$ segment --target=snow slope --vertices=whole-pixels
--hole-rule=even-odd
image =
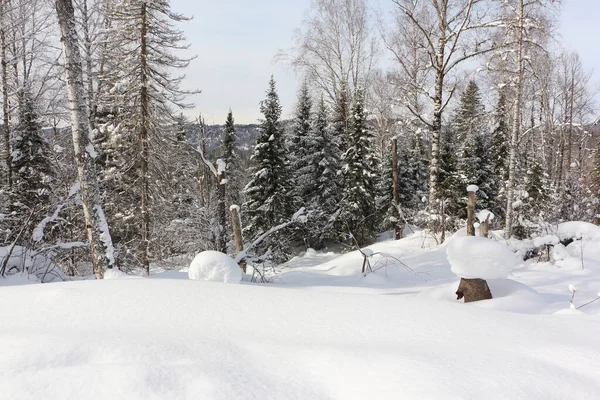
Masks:
[[[0,385],[3,399],[301,399],[496,398],[567,399],[600,397],[600,320],[592,316],[530,316],[406,296],[320,292],[254,285],[229,285],[211,282],[155,279],[128,279],[1,287],[0,302],[6,305],[0,324]]]
[[[109,280],[23,285],[31,282],[20,274],[0,281],[0,301],[4,306],[0,318],[0,399],[9,399],[351,399],[543,399],[600,398],[600,301],[580,310],[568,310],[571,282],[577,287],[577,305],[594,298],[600,287],[600,252],[596,242],[575,242],[566,247],[567,259],[583,259],[585,268],[528,261],[505,279],[487,281],[495,299],[468,304],[456,301],[457,277],[451,272],[445,246],[434,246],[431,239],[417,234],[399,241],[385,241],[368,247],[374,274],[361,275],[362,255],[357,251],[344,254],[310,251],[286,264],[274,284],[229,284],[189,280],[187,272],[172,271],[135,279],[114,273]]]

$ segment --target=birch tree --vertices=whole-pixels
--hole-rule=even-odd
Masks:
[[[508,177],[506,184],[505,234],[507,238],[511,237],[514,219],[515,188],[517,176],[517,163],[519,142],[522,125],[523,103],[524,77],[526,70],[531,64],[531,58],[529,54],[534,48],[540,48],[541,39],[548,28],[548,21],[544,16],[544,9],[553,0],[502,0],[500,4],[502,8],[502,16],[501,21],[502,29],[500,34],[504,39],[500,50],[494,55],[508,61],[507,68],[505,72],[508,76],[513,94],[512,113],[512,124],[509,135],[508,158]],[[514,63],[511,69],[510,62]]]
[[[314,82],[319,89],[326,93],[328,99],[332,104],[339,97],[341,89],[346,85],[349,93],[353,93],[360,87],[368,88],[369,79],[377,54],[378,48],[372,31],[372,27],[367,0],[312,0],[310,11],[301,28],[296,31],[295,37],[296,47],[287,52],[280,53],[278,57],[289,62],[293,67]]]
[[[89,114],[86,100],[80,51],[75,22],[74,8],[71,0],[56,0],[55,4],[61,33],[63,48],[71,123],[72,138],[80,188],[79,192],[81,197],[86,226],[86,233],[90,248],[94,274],[97,279],[102,279],[105,268],[112,268],[114,261],[114,256],[111,238],[98,191],[94,161],[95,153],[90,136]]]
[[[440,163],[440,136],[442,128],[443,114],[457,87],[457,81],[452,75],[464,62],[495,49],[488,35],[482,35],[480,31],[494,27],[495,21],[491,13],[487,11],[488,3],[481,0],[392,0],[399,11],[405,15],[418,32],[424,45],[429,68],[433,77],[433,90],[428,92],[427,96],[432,104],[433,114],[431,118],[427,118],[416,110],[411,111],[431,130],[431,157],[429,177],[429,209],[434,210],[439,199],[438,190],[438,175]]]

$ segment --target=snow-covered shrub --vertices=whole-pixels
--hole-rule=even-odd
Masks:
[[[188,274],[189,279],[230,283],[239,283],[242,279],[242,270],[234,260],[226,254],[216,251],[205,251],[196,255],[189,268]]]
[[[41,253],[23,246],[14,246],[11,251],[10,245],[5,247],[0,247],[0,268],[6,260],[6,267],[3,275],[8,276],[23,273],[34,275],[40,282],[44,283],[56,281],[64,281],[66,277],[62,270],[54,260],[45,253]]]

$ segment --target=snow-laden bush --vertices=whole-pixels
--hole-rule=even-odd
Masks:
[[[595,241],[600,241],[600,227],[596,225],[587,222],[577,221],[572,221],[559,224],[557,230],[556,234],[560,239],[562,241],[566,241],[572,239],[579,239]]]
[[[446,253],[453,273],[461,278],[472,279],[480,278],[485,280],[490,279],[503,279],[507,278],[510,272],[521,263],[513,252],[505,245],[496,241],[487,238],[471,236],[472,237],[459,237],[453,238],[447,246]]]
[[[189,279],[230,283],[239,283],[242,279],[242,270],[234,260],[226,254],[216,251],[205,251],[198,254],[191,263],[188,273]]]
[[[40,282],[45,283],[56,281],[65,281],[66,277],[62,270],[54,260],[50,256],[53,252],[48,252],[42,253],[23,246],[14,246],[13,248],[7,246],[5,247],[0,247],[0,268],[6,262],[5,270],[0,272],[4,272],[4,276],[8,276],[25,273],[35,276]]]

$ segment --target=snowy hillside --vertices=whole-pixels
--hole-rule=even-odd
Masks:
[[[569,310],[569,282],[578,285],[582,302],[600,289],[600,272],[592,262],[586,270],[562,269],[548,263],[528,263],[514,270],[509,280],[489,281],[495,299],[468,305],[454,299],[458,278],[450,272],[445,246],[421,249],[432,244],[418,234],[403,240],[381,242],[368,249],[401,259],[411,270],[389,262],[382,267],[384,256],[374,254],[372,263],[377,272],[364,277],[360,272],[362,257],[357,251],[345,254],[308,252],[284,265],[275,285],[242,284],[238,285],[188,280],[186,272],[157,274],[150,279],[113,275],[106,278],[125,278],[21,286],[26,276],[1,280],[0,301],[5,304],[0,331],[2,399],[96,399],[113,398],[142,399],[480,399],[537,399],[598,398],[600,394],[600,305],[594,304],[579,311]]]

